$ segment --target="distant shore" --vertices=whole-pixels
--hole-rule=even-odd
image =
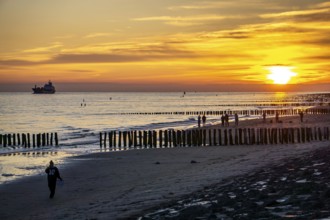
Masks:
[[[171,201],[222,181],[242,175],[252,173],[263,168],[278,164],[282,164],[284,159],[301,157],[315,150],[329,147],[329,141],[282,145],[228,146],[217,146],[182,148],[160,149],[149,149],[102,153],[98,153],[69,158],[69,164],[66,168],[58,167],[64,180],[64,186],[58,186],[54,200],[49,200],[46,176],[35,176],[22,179],[9,184],[0,186],[0,219],[123,219],[145,213],[142,211]],[[314,126],[321,127],[330,125],[330,115],[305,115],[303,123],[298,116],[293,116],[282,118],[282,123],[271,123],[267,118],[267,123],[263,123],[262,119],[240,121],[238,127],[293,127]]]

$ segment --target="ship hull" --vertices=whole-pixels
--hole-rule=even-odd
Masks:
[[[33,94],[53,94],[56,92],[54,91],[39,91],[33,90]]]

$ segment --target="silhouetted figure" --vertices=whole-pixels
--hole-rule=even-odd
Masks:
[[[221,117],[221,122],[223,128],[225,124],[225,116],[223,114]]]
[[[300,121],[303,122],[303,119],[304,115],[303,111],[300,111],[299,113],[300,117]]]
[[[263,115],[263,122],[266,123],[266,112],[263,112],[262,117]]]
[[[280,113],[276,112],[275,119],[276,123],[279,123],[279,114]]]
[[[229,116],[226,112],[225,117],[225,126],[229,126]]]
[[[201,116],[199,114],[198,119],[198,127],[202,126],[201,125]]]
[[[206,118],[205,113],[202,118],[203,123],[203,127],[204,126],[206,122]]]
[[[49,198],[53,198],[55,194],[56,186],[57,179],[60,179],[62,182],[63,180],[60,175],[58,168],[54,166],[54,165],[53,161],[50,161],[49,166],[46,168],[45,172],[47,173],[48,185],[50,191],[50,195]]]
[[[237,113],[235,113],[235,125],[238,126],[239,118]]]

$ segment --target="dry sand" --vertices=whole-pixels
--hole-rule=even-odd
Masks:
[[[0,219],[115,219],[126,218],[155,205],[195,191],[209,185],[219,182],[223,179],[251,172],[258,168],[277,163],[285,158],[296,157],[313,150],[328,146],[330,142],[325,141],[302,144],[256,146],[225,146],[184,148],[134,150],[118,152],[92,154],[68,159],[71,164],[64,168],[59,167],[64,181],[64,186],[58,186],[54,200],[48,199],[49,194],[46,177],[37,176],[25,178],[10,184],[0,186]],[[300,124],[298,117],[284,118],[282,124],[263,124],[261,120],[241,122],[240,126],[277,126],[281,127],[288,126],[317,126],[321,127],[330,125],[330,115],[309,115],[304,118],[308,121]]]

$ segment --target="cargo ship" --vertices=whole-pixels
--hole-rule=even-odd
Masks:
[[[36,84],[34,88],[32,88],[34,94],[54,94],[56,92],[55,88],[50,80],[48,83],[43,86],[45,87],[37,87]]]

